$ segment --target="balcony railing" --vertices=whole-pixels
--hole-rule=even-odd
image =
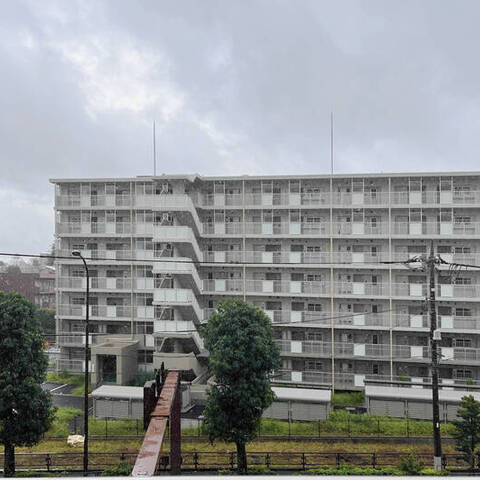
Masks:
[[[133,233],[132,222],[109,222],[111,223],[99,222],[92,223],[86,222],[58,222],[56,227],[58,233],[63,234],[127,234]]]
[[[328,294],[328,283],[324,282],[294,281],[268,280],[245,280],[245,287],[246,291],[250,293],[277,293],[300,294]],[[244,281],[241,279],[218,279],[214,280],[203,280],[203,292],[243,292],[244,286]]]
[[[334,263],[371,263],[375,264],[389,259],[389,252],[378,252],[374,253],[366,252],[333,252],[333,255],[328,252],[301,252],[279,251],[272,252],[262,251],[225,251],[204,251],[204,261],[216,263],[240,263],[244,261],[248,263],[265,263],[269,264],[273,263],[298,264],[330,264],[331,260]],[[402,260],[407,259],[406,255],[403,255]]]
[[[89,305],[89,316],[92,318],[98,317],[103,318],[131,318],[132,316],[135,318],[149,318],[153,319],[153,307],[138,306],[134,307],[127,305]],[[63,316],[71,316],[85,318],[86,309],[86,305],[71,305],[66,304],[57,306],[58,315]]]

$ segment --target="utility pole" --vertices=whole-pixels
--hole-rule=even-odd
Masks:
[[[437,342],[438,338],[437,329],[436,306],[435,277],[436,264],[441,262],[434,254],[433,240],[431,243],[430,255],[426,261],[427,270],[429,278],[429,294],[428,305],[430,320],[430,338],[431,360],[432,392],[432,400],[433,416],[432,414],[433,426],[434,456],[434,469],[438,471],[442,471],[442,453],[440,427],[439,402],[438,369],[438,357]]]
[[[428,285],[427,302],[430,320],[430,333],[429,337],[430,341],[431,361],[432,393],[432,412],[433,430],[434,452],[434,469],[438,471],[442,471],[442,454],[440,428],[439,401],[438,371],[439,357],[437,342],[441,338],[437,329],[436,302],[435,277],[437,265],[442,264],[449,264],[434,254],[434,248],[432,240],[429,256],[414,257],[403,262],[386,261],[381,263],[389,264],[392,263],[402,263],[410,268],[411,264],[419,263],[422,265],[421,269],[426,272]],[[452,265],[467,267],[471,265],[451,264]],[[476,266],[470,266],[473,267],[480,268]]]

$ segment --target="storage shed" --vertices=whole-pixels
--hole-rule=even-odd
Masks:
[[[282,420],[293,420],[304,421],[325,420],[328,416],[331,406],[331,390],[312,389],[300,388],[271,387],[275,395],[275,399],[270,407],[265,410],[263,414],[263,418],[270,418]]]
[[[143,387],[122,386],[112,385],[103,385],[92,392],[94,415],[97,418],[102,418],[121,419],[125,418],[132,419],[143,419]],[[191,408],[190,388],[182,388],[182,412]]]
[[[370,385],[367,384],[365,388],[365,399],[368,412],[375,415],[386,415],[392,417],[407,417],[411,419],[426,420],[432,420],[432,392],[431,388],[418,388]],[[462,397],[469,395],[473,395],[476,400],[480,402],[480,392],[476,391],[471,392],[465,390],[439,389],[439,401],[440,417],[441,421],[450,421],[456,418],[458,408]]]
[[[92,392],[94,415],[96,418],[135,419],[143,419],[143,387],[120,386],[110,385],[103,385]]]

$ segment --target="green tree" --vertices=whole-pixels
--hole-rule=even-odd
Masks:
[[[37,308],[35,312],[35,316],[38,321],[42,327],[45,335],[50,342],[54,337],[56,329],[55,314],[55,310],[47,308]]]
[[[55,411],[52,407],[50,393],[42,391],[41,384],[45,379],[48,361],[44,353],[45,341],[41,327],[35,316],[35,307],[21,295],[15,293],[5,294],[0,291],[0,441],[4,446],[4,477],[14,476],[15,470],[15,446],[31,446],[37,443],[50,426],[54,417]]]
[[[271,389],[269,378],[273,370],[280,365],[279,350],[273,338],[273,330],[268,316],[259,308],[238,300],[227,300],[218,304],[217,311],[211,315],[207,324],[200,331],[205,340],[205,346],[209,353],[209,363],[216,382],[208,391],[207,405],[204,414],[205,418],[204,425],[211,442],[217,439],[236,443],[238,471],[241,475],[247,473],[246,444],[256,438],[263,410],[272,403],[274,395]]]
[[[475,447],[480,441],[480,402],[476,401],[472,395],[462,397],[460,406],[457,412],[458,419],[452,422],[454,427],[453,435],[456,443],[456,449],[463,452],[465,460],[470,463],[472,470],[475,466]]]

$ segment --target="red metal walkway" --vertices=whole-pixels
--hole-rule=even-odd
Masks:
[[[169,419],[170,419],[170,458],[171,474],[179,474],[181,466],[181,427],[180,423],[181,405],[180,376],[180,372],[176,371],[170,371],[167,375],[161,391],[156,405],[150,415],[150,421],[140,450],[138,455],[132,472],[132,476],[154,476],[158,466],[162,446]]]

